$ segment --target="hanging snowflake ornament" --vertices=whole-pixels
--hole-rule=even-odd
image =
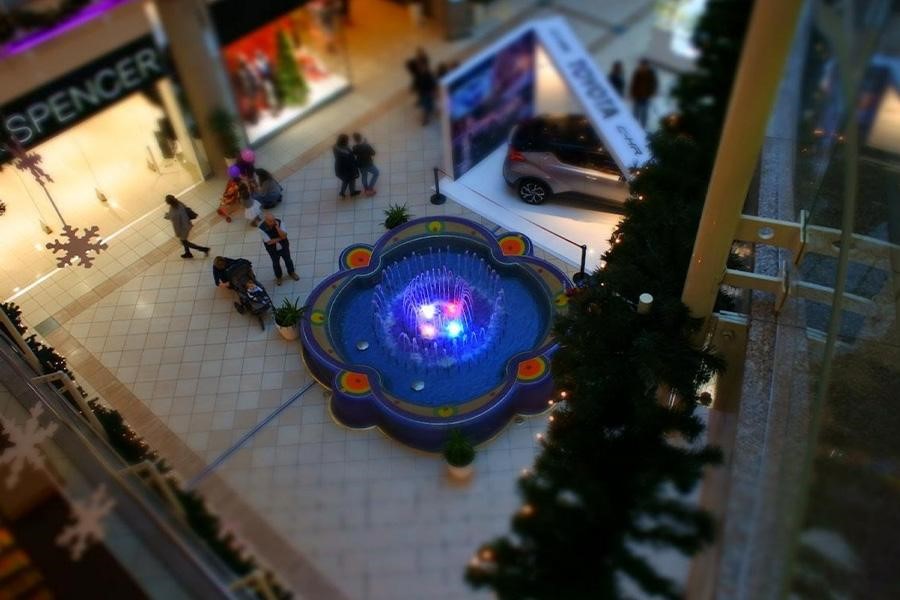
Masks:
[[[43,186],[48,182],[54,182],[50,176],[40,165],[42,161],[41,155],[35,152],[26,152],[19,143],[14,140],[7,145],[10,152],[15,158],[14,166],[21,171],[29,171],[34,179],[39,185]]]
[[[9,472],[5,480],[5,486],[9,490],[16,486],[24,466],[28,464],[37,469],[44,469],[44,459],[41,451],[38,446],[52,436],[57,428],[57,423],[51,423],[45,427],[40,426],[39,418],[43,412],[43,407],[37,404],[30,411],[30,416],[22,427],[7,417],[0,415],[0,424],[11,446],[0,451],[0,465],[9,465]]]
[[[60,547],[68,548],[72,561],[78,561],[84,553],[93,543],[102,541],[105,536],[104,520],[115,505],[115,500],[107,496],[105,484],[101,484],[91,495],[87,500],[70,500],[72,522],[64,527],[55,540]]]
[[[94,226],[85,229],[81,236],[77,236],[78,229],[66,224],[61,232],[66,239],[62,242],[58,239],[46,244],[46,248],[55,253],[62,252],[62,256],[56,256],[58,268],[72,265],[75,258],[79,258],[79,264],[85,268],[91,268],[94,258],[90,253],[98,254],[108,248],[108,244],[102,242],[98,233],[100,227]],[[92,241],[93,237],[98,237],[98,241]]]

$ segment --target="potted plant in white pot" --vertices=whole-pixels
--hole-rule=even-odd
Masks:
[[[306,308],[299,306],[299,301],[285,298],[280,306],[274,309],[273,313],[277,328],[282,337],[287,340],[296,340],[299,336],[299,331],[298,324],[304,313]]]
[[[443,455],[447,465],[449,475],[454,479],[460,481],[465,481],[471,478],[473,471],[472,463],[475,457],[475,449],[473,445],[470,441],[460,430],[455,429],[450,431],[448,438],[445,443],[443,450]]]

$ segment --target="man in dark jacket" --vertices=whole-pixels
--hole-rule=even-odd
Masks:
[[[376,194],[375,184],[379,176],[379,170],[374,164],[373,158],[376,153],[374,149],[364,137],[356,131],[352,136],[354,143],[352,150],[355,157],[358,168],[361,174],[362,184],[366,195],[371,196]]]
[[[265,248],[271,258],[276,279],[276,285],[281,285],[283,278],[283,272],[279,263],[283,260],[289,276],[294,280],[299,280],[291,256],[287,235],[282,226],[281,220],[275,218],[271,212],[266,211],[259,227]]]
[[[360,195],[360,191],[356,189],[355,182],[359,175],[359,170],[357,166],[356,159],[349,145],[349,137],[345,134],[339,134],[336,144],[333,148],[333,152],[335,161],[335,175],[340,179],[342,183],[339,194],[340,198],[345,198],[348,187],[352,196]]]
[[[640,123],[642,127],[646,127],[647,118],[649,105],[652,98],[657,92],[658,83],[656,73],[650,66],[646,59],[642,59],[632,76],[629,91],[634,103],[634,116]]]
[[[437,92],[437,81],[429,66],[424,63],[420,63],[418,69],[415,81],[414,86],[418,99],[418,104],[423,111],[422,126],[428,125],[435,109],[435,96]]]
[[[230,268],[245,262],[249,266],[251,263],[246,259],[241,258],[235,259],[219,256],[213,260],[213,276],[216,287],[231,289],[231,286],[228,280],[228,272]]]

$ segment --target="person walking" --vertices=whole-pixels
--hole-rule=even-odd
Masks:
[[[296,273],[290,253],[289,243],[286,232],[281,226],[281,220],[275,218],[271,211],[266,211],[259,226],[266,251],[272,260],[273,268],[276,278],[276,285],[282,285],[283,273],[280,263],[282,259],[289,277],[296,281],[300,279]]]
[[[335,175],[339,178],[342,183],[339,194],[340,198],[345,198],[348,187],[351,196],[356,196],[360,194],[360,191],[356,189],[356,180],[360,175],[355,157],[349,145],[349,137],[345,134],[340,134],[337,139],[336,144],[333,148],[333,152],[335,161]]]
[[[252,195],[262,208],[267,210],[273,208],[282,201],[283,190],[281,186],[269,172],[260,168],[255,171],[259,183],[258,188]]]
[[[625,79],[623,66],[621,61],[615,61],[608,75],[608,81],[620,96],[624,98]]]
[[[359,170],[361,174],[361,178],[364,191],[367,196],[371,196],[376,194],[375,185],[379,176],[379,170],[374,164],[373,158],[376,152],[369,142],[359,132],[353,132],[352,137],[354,144],[352,150]]]
[[[422,120],[422,125],[427,126],[434,112],[435,104],[435,96],[437,88],[437,81],[429,65],[427,60],[420,59],[417,68],[415,81],[414,85],[418,100],[418,104],[423,113]]]
[[[416,93],[416,84],[418,75],[423,68],[429,68],[430,64],[430,58],[423,48],[418,47],[414,55],[406,61],[405,66],[410,76],[410,90]]]
[[[633,109],[635,118],[638,120],[642,127],[646,128],[649,105],[652,98],[657,92],[658,83],[656,73],[649,65],[649,63],[646,59],[642,59],[632,76],[629,91],[633,101]]]
[[[175,236],[179,239],[183,246],[185,252],[180,256],[185,259],[193,258],[191,249],[202,251],[207,257],[211,248],[198,245],[189,241],[188,237],[193,225],[191,221],[197,217],[197,213],[185,205],[172,195],[167,195],[164,200],[169,207],[169,209],[163,217],[171,221]]]

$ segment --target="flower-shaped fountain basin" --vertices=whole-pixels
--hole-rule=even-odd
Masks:
[[[417,219],[390,231],[373,246],[353,245],[340,254],[340,270],[318,285],[307,300],[308,318],[300,325],[303,354],[310,371],[324,385],[332,389],[331,412],[340,423],[353,428],[378,427],[401,442],[423,450],[437,451],[451,429],[460,429],[474,442],[483,442],[498,432],[515,414],[535,414],[545,410],[552,387],[549,365],[555,346],[550,332],[555,313],[566,309],[568,279],[559,269],[533,256],[531,243],[523,234],[507,233],[497,236],[476,223],[457,217]]]

